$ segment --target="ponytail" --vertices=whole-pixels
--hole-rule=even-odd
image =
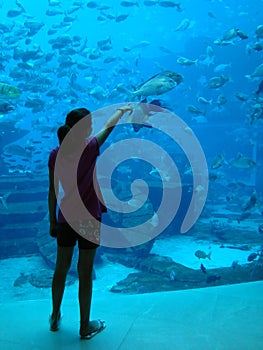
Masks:
[[[64,125],[60,127],[59,128],[57,131],[58,141],[59,139],[59,144],[61,145],[64,139],[70,130],[70,127],[69,126],[65,124],[66,125]]]

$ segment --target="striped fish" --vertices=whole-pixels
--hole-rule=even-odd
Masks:
[[[20,92],[17,88],[5,83],[0,83],[0,95],[5,95],[6,97],[13,98],[18,98],[20,96]]]

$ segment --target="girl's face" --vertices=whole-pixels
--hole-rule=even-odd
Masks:
[[[89,118],[85,118],[85,122],[86,126],[85,128],[86,132],[86,137],[90,136],[90,135],[92,132],[92,122],[91,117]]]

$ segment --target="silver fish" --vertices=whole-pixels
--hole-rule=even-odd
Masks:
[[[256,164],[254,160],[250,158],[246,157],[239,153],[236,158],[232,162],[231,160],[230,165],[236,168],[243,169],[248,169],[253,167],[257,165]]]
[[[229,81],[229,78],[222,75],[220,76],[218,76],[211,78],[208,82],[209,89],[210,88],[216,89],[222,86],[227,82]]]
[[[256,37],[259,38],[263,38],[263,25],[259,25],[256,29]]]
[[[140,96],[146,96],[144,97],[155,95],[160,95],[165,93],[171,90],[181,83],[183,81],[183,77],[177,73],[170,71],[166,71],[158,74],[154,76],[149,79],[139,87],[139,89],[131,93],[133,97]]]
[[[249,76],[247,76],[251,78],[258,77],[262,77],[263,75],[263,63],[261,64],[255,68],[254,72]]]

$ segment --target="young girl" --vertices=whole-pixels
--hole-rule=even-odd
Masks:
[[[48,197],[50,228],[50,235],[57,238],[57,257],[55,270],[52,283],[52,313],[50,317],[50,330],[55,331],[59,330],[61,315],[60,309],[64,292],[66,277],[70,267],[75,244],[78,240],[79,255],[78,262],[79,290],[80,326],[79,332],[81,339],[90,339],[105,328],[105,322],[100,320],[90,321],[90,312],[92,292],[92,274],[94,258],[96,249],[99,245],[99,239],[101,215],[107,210],[102,202],[95,173],[95,166],[100,147],[105,141],[121,117],[127,112],[132,113],[132,108],[128,105],[117,109],[107,122],[102,130],[96,135],[87,139],[92,133],[91,112],[84,108],[75,109],[67,114],[65,124],[59,128],[57,133],[61,149],[57,147],[51,151],[48,164],[49,170],[49,192]],[[83,237],[70,223],[73,218],[81,227],[81,212],[75,207],[79,195],[89,215],[87,220],[85,216],[85,228],[88,237]],[[60,203],[58,215],[56,215],[58,185],[60,181],[64,193]],[[77,166],[77,189],[74,190],[71,170],[73,166]],[[78,147],[82,147],[83,151],[79,160],[74,159]],[[63,139],[67,147],[62,146]],[[91,241],[85,238],[92,236]],[[80,122],[81,128],[76,126]]]

